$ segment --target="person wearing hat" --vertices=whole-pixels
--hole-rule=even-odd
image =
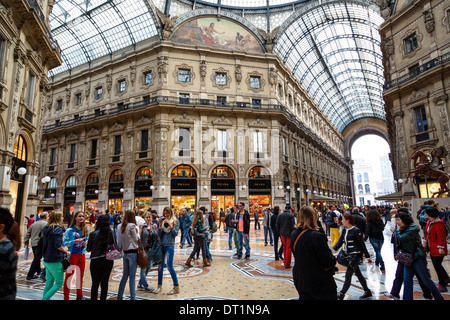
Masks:
[[[438,217],[440,213],[438,209],[434,207],[430,207],[425,210],[425,213],[428,220],[425,229],[425,239],[426,243],[425,247],[431,258],[432,263],[438,277],[439,281],[438,289],[442,292],[446,292],[448,291],[446,287],[449,283],[450,279],[445,269],[442,265],[443,259],[448,253],[446,237],[447,233],[444,221]]]

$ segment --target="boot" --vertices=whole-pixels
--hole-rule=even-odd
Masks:
[[[204,258],[203,262],[203,266],[206,267],[211,266],[211,265],[206,258],[205,260]]]
[[[152,293],[157,294],[161,292],[162,286],[163,285],[158,285],[156,289],[153,291],[152,292]]]
[[[188,258],[185,264],[187,267],[193,267],[192,263],[191,265],[192,259],[190,258]]]
[[[166,294],[169,295],[178,294],[179,292],[179,286],[174,286],[172,290]]]

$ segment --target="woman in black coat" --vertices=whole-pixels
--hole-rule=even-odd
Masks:
[[[299,300],[337,300],[337,287],[333,276],[336,260],[331,251],[327,243],[327,238],[324,232],[320,232],[317,224],[318,216],[314,208],[303,206],[297,215],[297,223],[294,230],[291,235],[291,246],[295,261],[293,269],[293,277],[294,283],[299,295]]]

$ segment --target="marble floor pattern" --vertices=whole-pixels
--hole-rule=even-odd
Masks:
[[[233,243],[233,250],[228,250],[228,233],[224,232],[222,228],[216,233],[210,247],[213,258],[212,265],[204,268],[201,260],[195,260],[193,268],[187,268],[184,264],[193,247],[179,248],[180,234],[177,238],[175,251],[174,264],[180,286],[180,293],[176,295],[167,295],[174,285],[166,267],[164,275],[162,293],[155,294],[136,289],[137,300],[165,300],[169,299],[202,300],[295,300],[299,298],[292,279],[292,269],[285,269],[281,260],[274,261],[274,247],[269,244],[265,247],[263,226],[260,230],[255,230],[252,222],[250,237],[251,255],[250,259],[238,259],[233,257],[236,251]],[[394,278],[397,263],[393,258],[388,226],[385,230],[385,240],[382,250],[382,254],[386,267],[386,273],[382,274],[379,269],[374,263],[370,264],[365,260],[361,267],[363,273],[373,294],[372,300],[389,300],[384,294],[391,289]],[[33,257],[23,260],[23,248],[19,253],[19,260],[17,274],[17,300],[40,300],[45,284],[41,279],[26,280],[26,275]],[[115,300],[117,296],[118,288],[122,273],[122,260],[116,260],[110,277],[108,299]],[[351,286],[346,295],[345,300],[358,300],[363,291],[356,277],[353,276]],[[91,281],[89,269],[89,253],[86,254],[86,269],[83,281],[83,291],[85,296],[89,298]],[[338,289],[342,288],[346,268],[338,265],[339,271],[334,275]],[[157,287],[157,267],[153,266],[146,279],[151,286]],[[416,280],[415,287],[414,299],[422,300],[423,296]],[[433,279],[437,285],[437,278],[430,260],[428,265]],[[444,266],[450,275],[450,260],[448,256],[444,259]],[[51,300],[63,300],[62,289]],[[73,281],[70,299],[75,299],[75,281]],[[123,299],[129,299],[129,287],[127,283]],[[374,252],[368,240],[366,245],[374,260]],[[450,293],[442,293],[445,299],[450,301]],[[136,282],[138,281],[140,268],[138,268]]]

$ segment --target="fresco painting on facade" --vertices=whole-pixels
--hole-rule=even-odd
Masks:
[[[225,19],[218,20],[216,17],[206,17],[202,18],[194,19],[184,24],[173,33],[171,40],[178,43],[202,45],[224,49],[233,49],[258,52],[259,53],[263,53],[263,48],[259,42],[249,31],[232,21]]]

